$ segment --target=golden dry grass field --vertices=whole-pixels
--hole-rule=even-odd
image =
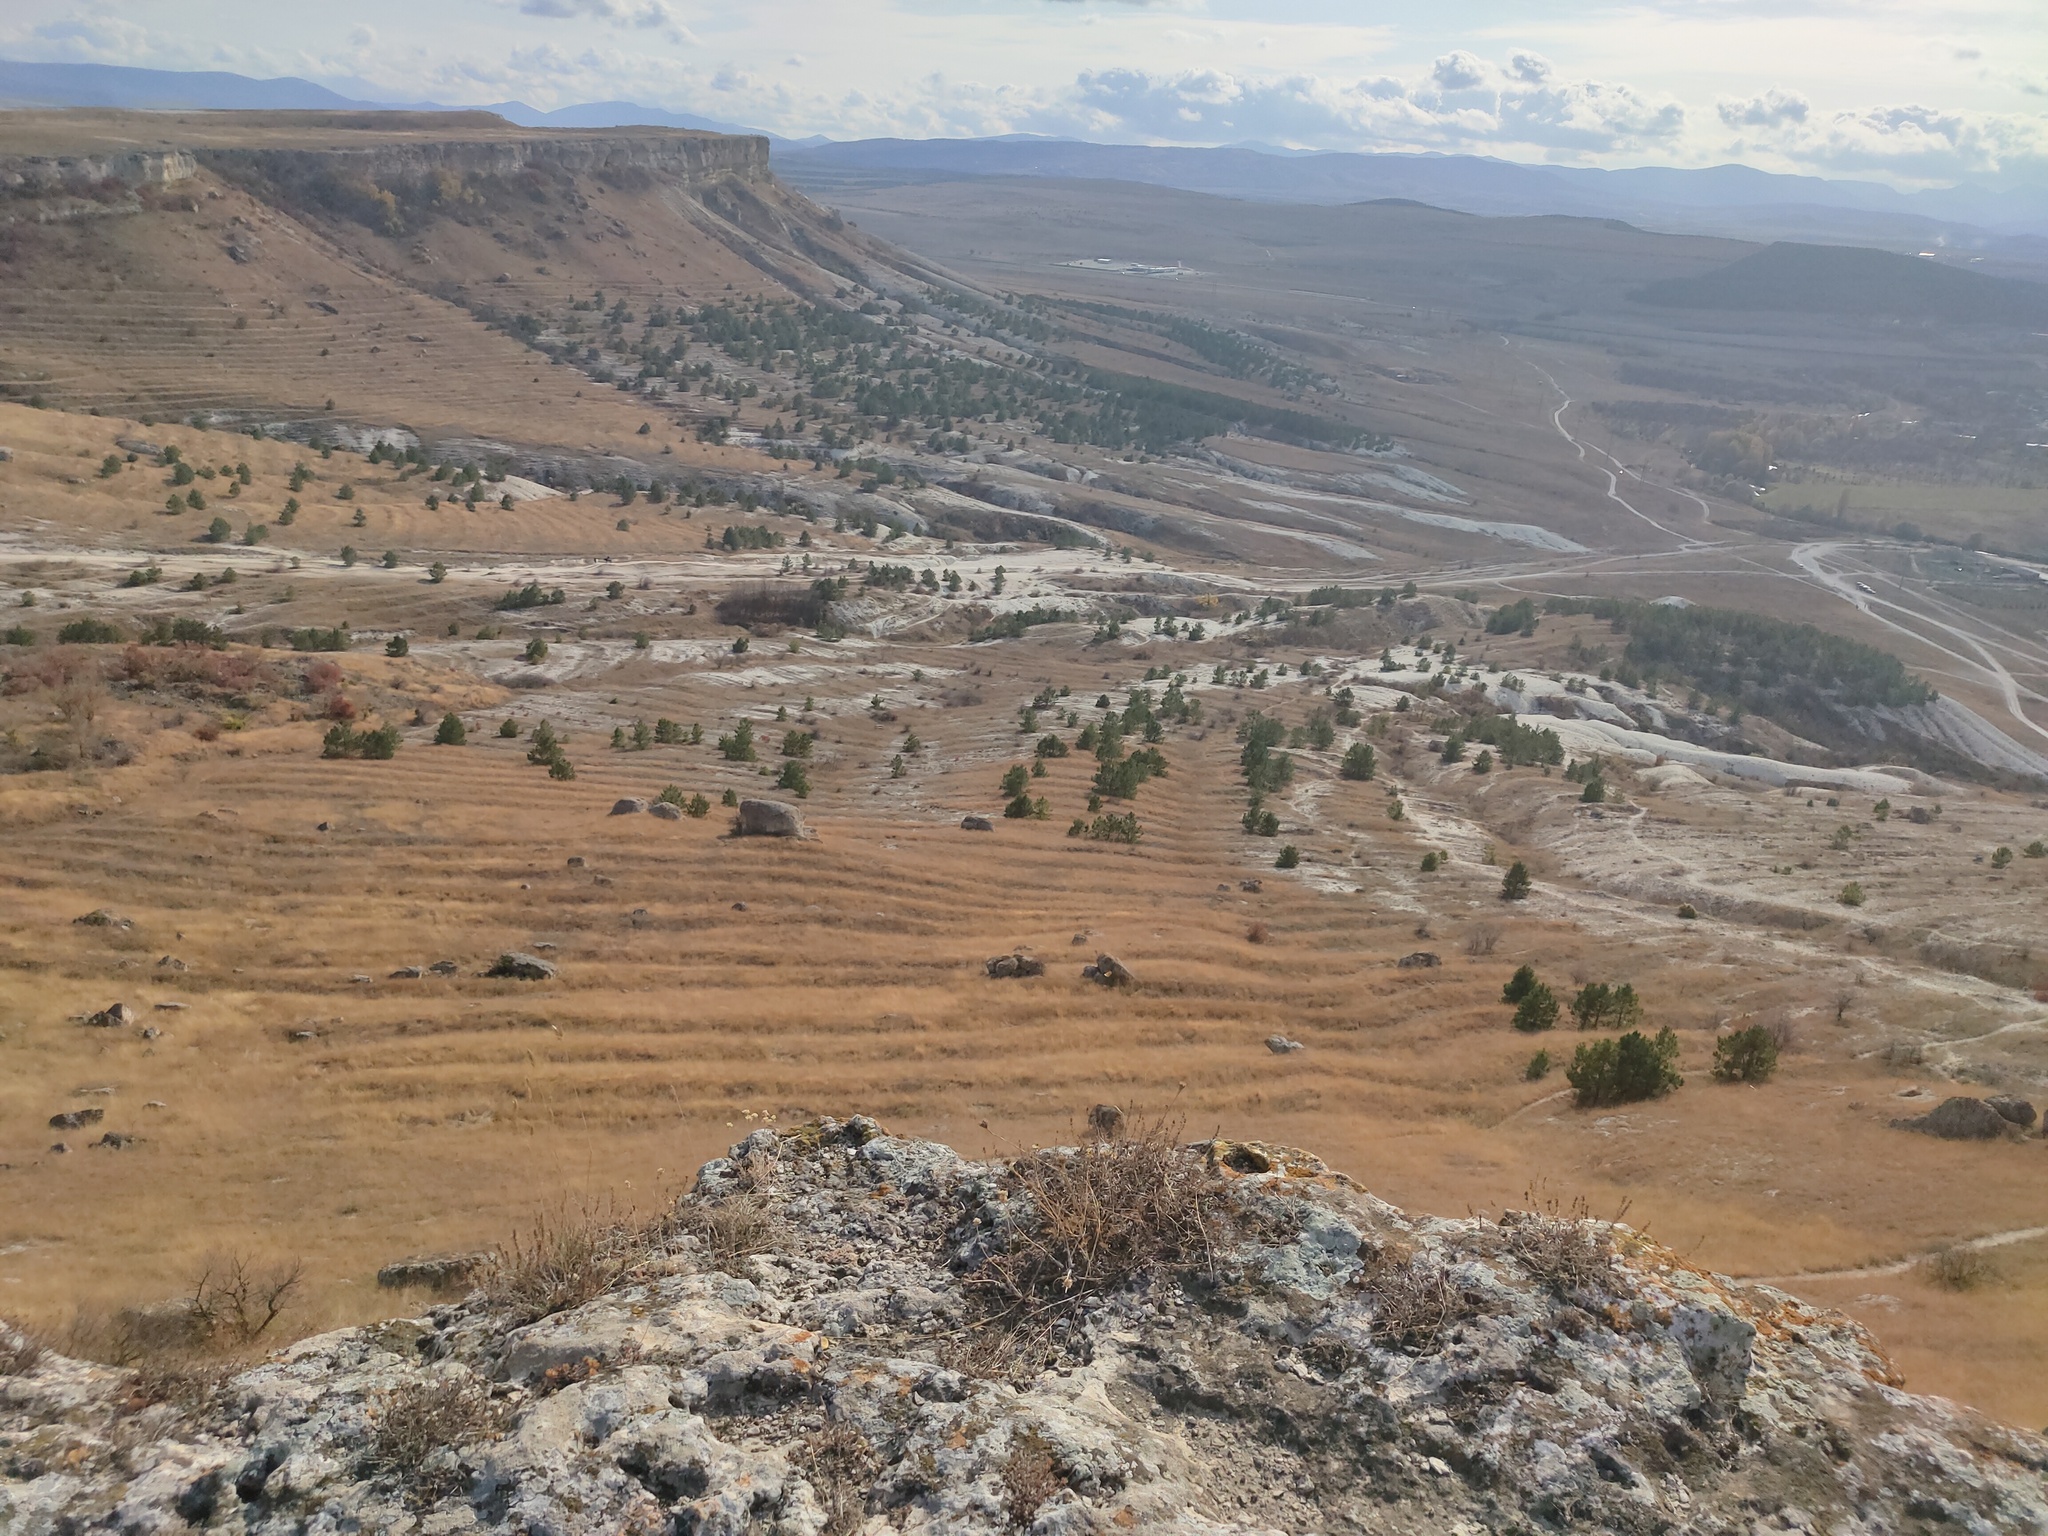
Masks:
[[[2048,1417],[2048,1245],[2039,1233],[1987,1248],[1981,1284],[1945,1290],[1920,1261],[1943,1246],[2041,1226],[2042,1143],[1948,1144],[1891,1128],[1953,1085],[2025,1080],[2040,1067],[2042,1009],[2023,992],[1934,968],[1887,930],[1973,921],[2003,936],[2039,914],[2044,865],[1982,866],[1983,849],[2040,835],[2046,814],[2011,794],[1943,785],[1935,823],[1873,822],[1870,794],[1790,793],[1731,780],[1655,790],[1619,770],[1607,820],[1590,820],[1574,785],[1532,768],[1480,777],[1430,751],[1431,714],[1388,715],[1377,780],[1339,780],[1333,752],[1301,751],[1276,841],[1244,834],[1235,724],[1254,707],[1302,724],[1325,684],[1298,675],[1305,652],[1260,638],[1092,643],[1084,625],[974,646],[944,617],[876,638],[762,634],[740,655],[711,607],[781,558],[706,553],[706,509],[643,516],[613,545],[613,510],[559,498],[436,513],[355,457],[325,459],[300,519],[259,550],[194,546],[196,515],[158,516],[160,471],[126,466],[99,480],[100,441],[136,424],[7,410],[8,613],[44,633],[15,657],[3,724],[21,740],[77,729],[122,749],[91,764],[0,781],[0,1308],[60,1332],[73,1314],[169,1296],[224,1252],[307,1262],[300,1330],[406,1309],[373,1278],[392,1258],[487,1245],[546,1211],[609,1199],[647,1211],[750,1126],[860,1111],[979,1152],[1066,1138],[1098,1100],[1316,1149],[1382,1196],[1425,1211],[1584,1198],[1719,1270],[1771,1278],[1868,1321],[1914,1385],[2031,1425]],[[998,779],[1032,750],[1017,713],[1044,689],[1068,689],[1040,720],[1068,740],[1160,665],[1189,674],[1204,720],[1166,732],[1167,774],[1139,790],[1136,848],[1070,839],[1095,760],[1077,751],[1031,782],[1050,816],[964,832],[961,814],[999,809]],[[1500,986],[1526,960],[1560,988],[1625,979],[1680,1037],[1685,1087],[1647,1105],[1576,1111],[1560,1076],[1524,1077],[1534,1048],[1565,1060],[1580,1036],[1515,1034]],[[180,682],[116,646],[51,647],[55,624],[88,613],[128,627],[176,612],[255,632],[350,620],[361,648],[330,656],[231,646],[232,678]],[[723,808],[700,820],[608,815],[619,796],[765,791],[786,730],[814,731],[807,843],[730,838]],[[894,558],[1058,588],[1098,557],[909,540]],[[1718,1085],[1707,1072],[1719,1025],[1777,1022],[1790,1041],[1778,1078],[1761,1088]],[[337,699],[404,732],[393,761],[323,761],[320,744]],[[183,431],[193,463],[247,459],[266,502],[302,449]],[[1679,922],[1664,882],[1750,893],[1763,916]],[[64,654],[102,681],[86,728],[36,666]],[[661,718],[704,727],[702,743],[613,751],[611,730]],[[495,614],[523,559],[567,593],[561,608]],[[535,950],[560,966],[554,982],[491,981],[477,974],[508,949]],[[544,718],[566,734],[574,780],[529,764],[527,732]],[[1249,657],[1290,669],[1262,692],[1209,684],[1212,666]],[[1571,631],[1529,641],[1446,634],[1533,667]],[[1021,947],[1048,962],[1043,978],[992,981],[982,962]],[[1138,975],[1129,992],[1083,982],[1081,964],[1106,950]],[[1374,701],[1377,651],[1320,658]],[[725,762],[713,738],[754,720],[761,762]],[[1501,866],[1522,857],[1537,876],[1529,902],[1500,901]],[[119,1000],[154,1034],[79,1022]],[[839,563],[865,542],[819,530],[815,558]],[[152,546],[165,576],[144,589],[118,584]],[[1829,894],[1852,873],[1873,893],[1854,916]],[[448,709],[468,722],[467,745],[431,744]],[[104,1109],[85,1132],[52,1131],[52,1115]],[[369,638],[404,631],[412,654],[391,659]],[[239,581],[182,591],[234,559]],[[544,667],[520,662],[527,637],[551,641]],[[1298,871],[1273,868],[1278,842],[1302,850]],[[449,959],[456,975],[392,976]]]

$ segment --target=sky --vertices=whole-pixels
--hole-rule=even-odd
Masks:
[[[1031,132],[1120,143],[1253,144],[1324,150],[1438,150],[1537,162],[1614,166],[1747,163],[1766,169],[1924,185],[2048,181],[2048,0],[1520,0],[641,0],[357,0],[326,7],[258,0],[6,0],[0,7],[0,57],[303,76],[370,99],[479,104],[519,99],[539,108],[624,99],[797,137],[947,137]]]

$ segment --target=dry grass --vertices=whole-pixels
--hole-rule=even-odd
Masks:
[[[653,1254],[660,1242],[657,1232],[628,1220],[609,1200],[589,1201],[573,1209],[565,1205],[536,1217],[524,1231],[515,1230],[482,1271],[479,1282],[486,1304],[524,1322],[578,1307],[620,1284]]]

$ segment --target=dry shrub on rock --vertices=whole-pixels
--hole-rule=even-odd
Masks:
[[[607,1200],[539,1216],[525,1234],[516,1231],[483,1271],[480,1284],[488,1305],[528,1321],[577,1307],[613,1288],[650,1257],[659,1242],[653,1234],[631,1222]]]
[[[378,1403],[365,1455],[371,1471],[397,1478],[425,1501],[449,1486],[454,1469],[434,1466],[437,1453],[497,1431],[502,1417],[483,1382],[465,1374],[440,1376],[406,1383],[384,1394]]]
[[[696,1237],[702,1246],[706,1262],[713,1268],[729,1274],[739,1274],[748,1258],[772,1248],[778,1227],[767,1204],[752,1195],[734,1195],[716,1204],[696,1203],[683,1208],[676,1217],[676,1227],[683,1233]]]
[[[865,1524],[870,1491],[884,1463],[869,1440],[851,1423],[837,1419],[803,1437],[793,1457],[816,1493],[825,1518],[822,1536],[854,1536]]]
[[[1132,1124],[1120,1140],[1090,1142],[1076,1149],[1037,1152],[1008,1164],[1011,1195],[1028,1202],[1030,1215],[1007,1230],[1005,1244],[968,1277],[968,1284],[997,1312],[1021,1318],[1116,1291],[1150,1270],[1209,1260],[1226,1219],[1224,1183],[1179,1136],[1177,1126],[1154,1122]]]
[[[1068,1486],[1047,1446],[1039,1436],[1028,1431],[1015,1437],[1001,1468],[1004,1510],[1014,1527],[1020,1531],[1030,1528],[1040,1508],[1049,1500]]]
[[[0,1325],[0,1377],[27,1375],[35,1369],[45,1353],[45,1347],[39,1339],[27,1333],[5,1325]]]
[[[1611,1288],[1613,1280],[1613,1240],[1609,1225],[1592,1219],[1583,1196],[1565,1211],[1552,1200],[1539,1209],[1504,1212],[1499,1222],[1504,1247],[1530,1275],[1567,1300],[1583,1293]]]
[[[1425,1350],[1433,1348],[1447,1329],[1471,1311],[1462,1292],[1453,1283],[1440,1264],[1399,1243],[1384,1242],[1364,1255],[1365,1260],[1357,1284],[1374,1302],[1373,1331],[1383,1339],[1410,1349]]]

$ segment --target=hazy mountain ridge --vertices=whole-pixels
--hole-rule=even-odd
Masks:
[[[866,186],[947,176],[1016,175],[1125,180],[1267,201],[1347,202],[1402,196],[1466,212],[1500,215],[1568,213],[1642,221],[1657,227],[1762,239],[1947,247],[2012,257],[2002,237],[2048,235],[2048,187],[1963,185],[1906,194],[1883,184],[1768,172],[1750,166],[1605,168],[1529,165],[1482,156],[1378,152],[1303,153],[1248,146],[1205,148],[1105,144],[1017,135],[978,139],[787,140],[771,134],[781,154],[780,173],[806,191],[829,191],[856,171]],[[254,80],[239,75],[0,61],[0,105],[121,107],[135,109],[452,109],[433,102],[396,103],[352,98],[303,79]],[[759,132],[713,118],[625,101],[578,104],[546,112],[514,100],[482,107],[525,127],[669,126],[721,132]]]

